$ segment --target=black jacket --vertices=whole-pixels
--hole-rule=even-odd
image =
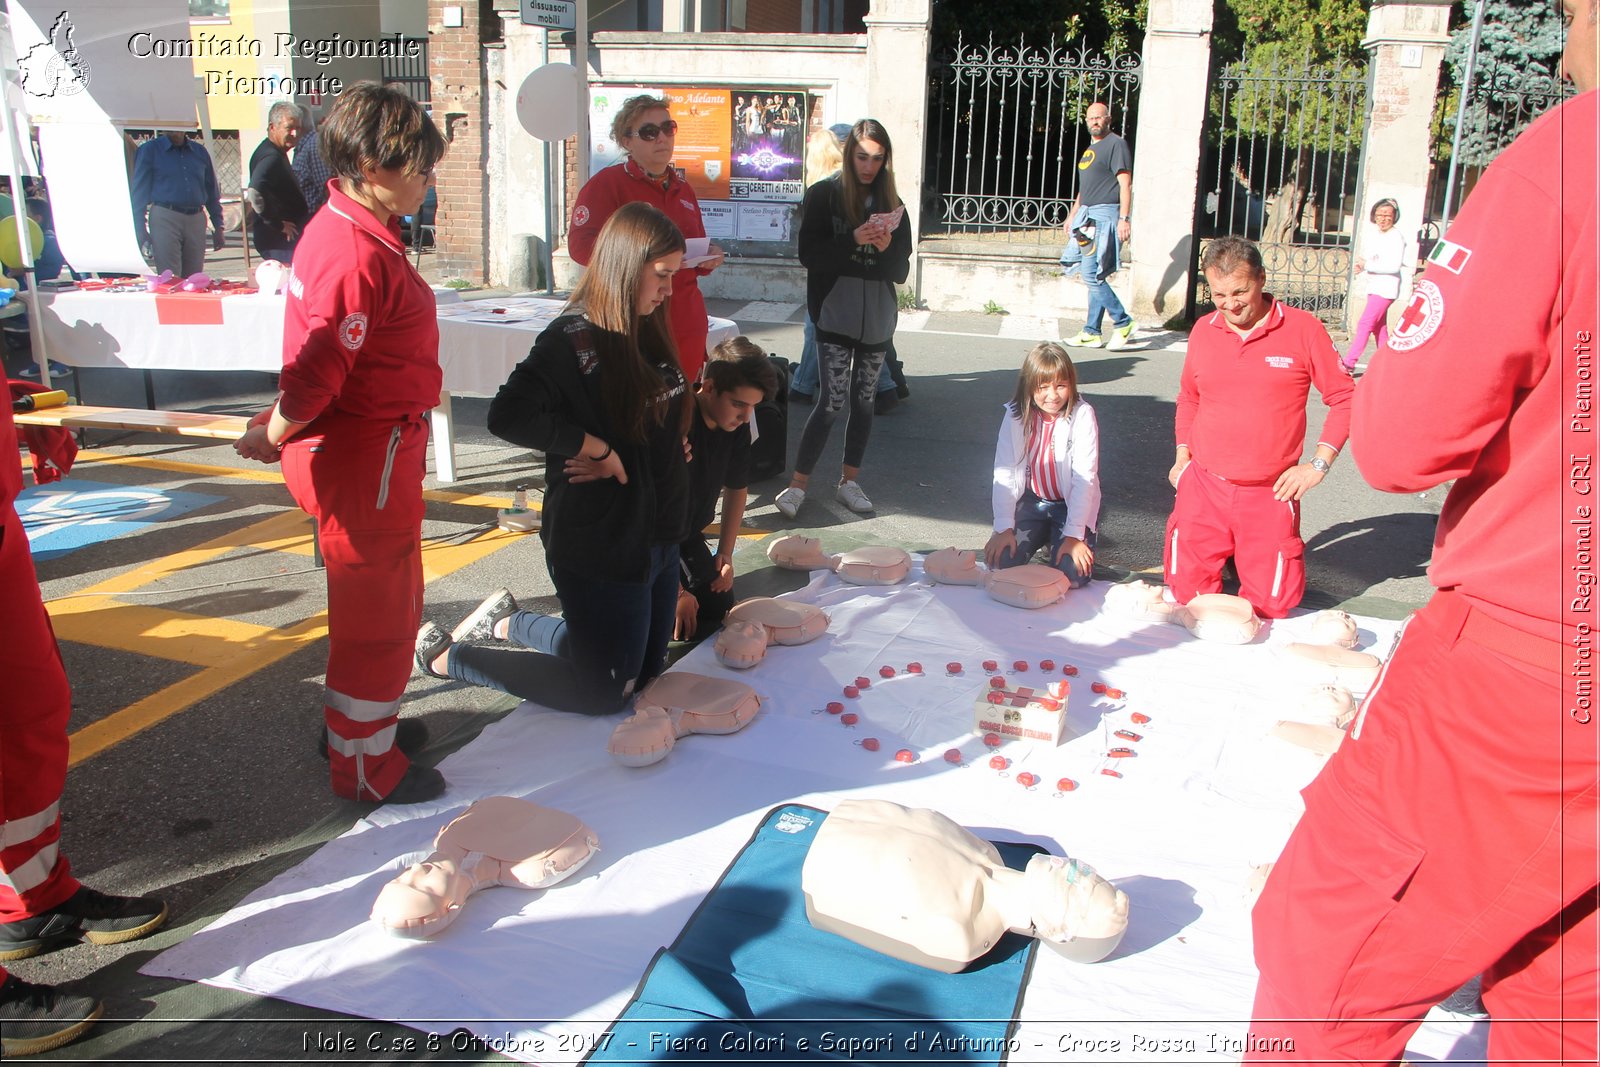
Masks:
[[[546,485],[540,532],[549,564],[600,580],[642,582],[649,578],[651,534],[660,526],[650,451],[651,443],[628,443],[610,426],[601,390],[600,364],[594,350],[594,335],[599,329],[579,315],[565,315],[541,332],[527,358],[515,369],[492,401],[488,416],[488,430],[510,443],[544,452]],[[563,464],[581,450],[585,433],[607,441],[620,456],[629,479],[625,485],[611,479],[575,484],[569,482]],[[681,445],[673,441],[666,461],[683,464]]]
[[[894,285],[907,279],[912,245],[910,218],[904,218],[892,234],[890,246],[882,253],[870,245],[857,245],[852,238],[853,228],[845,217],[839,174],[814,183],[805,193],[798,244],[799,258],[808,271],[807,286],[808,311],[821,340],[879,348],[892,339],[898,312]]]

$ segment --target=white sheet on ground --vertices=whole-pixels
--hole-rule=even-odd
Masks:
[[[985,837],[1032,841],[1087,861],[1129,893],[1130,930],[1112,959],[1086,968],[1041,951],[1026,991],[1016,1061],[1078,1059],[1093,1046],[1100,1062],[1234,1062],[1247,1027],[1255,978],[1243,892],[1251,864],[1274,859],[1301,811],[1298,793],[1321,762],[1263,734],[1312,685],[1272,648],[1306,636],[1311,616],[1274,623],[1250,646],[1207,645],[1178,627],[1139,623],[1100,613],[1105,585],[1095,584],[1047,610],[1021,611],[997,604],[976,588],[930,585],[917,570],[899,587],[856,587],[823,572],[795,596],[821,605],[833,617],[829,634],[806,646],[772,648],[760,667],[739,673],[720,667],[706,642],[680,668],[753,684],[765,702],[756,722],[737,735],[685,737],[662,763],[641,770],[618,766],[604,752],[615,718],[592,720],[525,705],[442,764],[451,791],[430,805],[383,808],[250,896],[211,927],[146,964],[145,973],[192,980],[442,1033],[464,1025],[510,1056],[534,1062],[569,1064],[624,1006],[656,951],[673,939],[770,807],[793,800],[828,808],[844,796],[869,796],[938,809]],[[539,893],[499,888],[475,896],[452,927],[431,942],[396,940],[366,919],[379,887],[427,852],[436,829],[479,796],[514,795],[576,814],[600,834],[601,851],[575,880]],[[1029,664],[1013,680],[1038,685],[1042,658],[1076,666],[1068,717],[1082,735],[1051,750],[1009,742],[1002,772],[973,728],[973,699],[988,686],[983,660]],[[1484,1024],[1435,1011],[1411,1045],[1413,1061],[1482,1057]],[[1384,654],[1398,624],[1361,618],[1363,648]],[[851,728],[823,709],[829,700],[842,700],[862,721]],[[1125,691],[1122,701],[1091,693],[1095,680]],[[859,675],[872,683],[856,700],[841,694]],[[1138,755],[1109,761],[1106,749],[1126,745]],[[1137,744],[1111,736],[1118,728],[1143,735]],[[1062,776],[1080,783],[1072,792],[1056,790]],[[1019,785],[1021,772],[1038,775],[1037,787]],[[894,759],[901,748],[917,754],[913,764]],[[944,758],[959,747],[961,766]]]

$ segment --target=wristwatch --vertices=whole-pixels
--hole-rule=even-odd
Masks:
[[[1131,215],[1120,215],[1120,221],[1127,221],[1131,222]]]
[[[1325,474],[1329,471],[1331,464],[1326,460],[1319,456],[1312,459],[1310,465],[1319,473]]]

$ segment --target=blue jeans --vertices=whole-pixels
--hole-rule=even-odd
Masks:
[[[1069,554],[1057,563],[1056,557],[1065,535],[1064,529],[1067,518],[1067,504],[1063,501],[1044,501],[1030,490],[1026,490],[1015,511],[1014,526],[1017,548],[1015,552],[1005,550],[997,563],[1000,569],[1027,564],[1041,546],[1048,545],[1049,555],[1045,562],[1061,571],[1076,589],[1088,584],[1091,577],[1079,574]],[[1082,539],[1092,550],[1096,543],[1096,531],[1086,530]]]
[[[790,386],[791,391],[814,397],[818,394],[819,380],[815,326],[807,312],[804,322],[804,337],[801,358]],[[891,374],[887,358],[878,378],[877,393],[895,390],[896,386]]]
[[[1120,243],[1117,236],[1120,208],[1118,204],[1085,205],[1073,219],[1072,228],[1078,227],[1087,219],[1093,219],[1095,224],[1095,242],[1093,255],[1085,255],[1074,238],[1069,240],[1060,260],[1065,269],[1079,268],[1088,292],[1088,314],[1085,331],[1091,334],[1100,334],[1104,315],[1109,312],[1114,327],[1121,328],[1133,321],[1101,271],[1103,266],[1110,267],[1104,272],[1106,277],[1115,272],[1120,263]]]
[[[594,579],[559,568],[550,569],[564,616],[560,619],[531,612],[519,612],[510,619],[510,640],[525,646],[521,649],[455,644],[448,651],[446,672],[452,678],[492,688],[560,710],[599,715],[623,709],[632,693],[661,673],[673,628],[679,580],[679,552],[676,544],[652,546],[650,578],[641,584]]]

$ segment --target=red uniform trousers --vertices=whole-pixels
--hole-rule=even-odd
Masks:
[[[393,789],[410,765],[395,743],[400,698],[412,672],[415,635],[421,621],[423,589],[420,543],[427,430],[424,420],[380,421],[332,413],[323,415],[283,447],[283,469],[287,486],[300,506],[316,518],[327,577],[329,614],[329,654],[325,685],[325,709],[333,790],[337,795],[360,800],[380,800]]]
[[[42,601],[26,535],[12,505],[4,503],[4,535],[0,543],[0,619],[4,620],[5,639],[0,642],[0,676],[5,678],[5,693],[0,698],[0,923],[27,918],[60,904],[80,888],[65,856],[59,855],[59,804],[67,772],[70,691],[58,648]]]
[[[1491,1016],[1489,1057],[1496,1062],[1596,1063],[1600,922],[1597,918],[1597,727],[1574,720],[1561,686],[1577,652],[1530,637],[1514,643],[1456,593],[1442,592],[1411,619],[1364,707],[1358,728],[1303,794],[1307,808],[1253,911],[1255,955],[1260,974],[1251,1033],[1260,1038],[1292,1037],[1294,1052],[1264,1051],[1245,1059],[1392,1064],[1426,1011],[1474,976],[1483,973],[1483,997]]]
[[[1191,461],[1179,475],[1174,506],[1166,529],[1165,580],[1177,602],[1186,603],[1198,594],[1219,592],[1222,588],[1221,569],[1231,555],[1240,580],[1240,594],[1262,618],[1283,618],[1301,602],[1306,580],[1303,543],[1299,535],[1300,503],[1275,499],[1271,486],[1240,486],[1224,480]]]

